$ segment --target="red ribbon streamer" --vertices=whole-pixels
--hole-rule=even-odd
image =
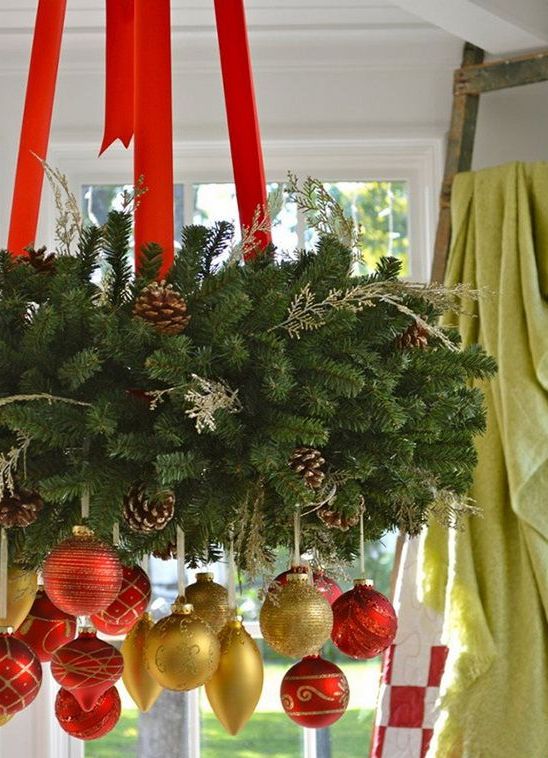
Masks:
[[[23,255],[26,247],[34,243],[37,229],[44,173],[42,165],[36,157],[46,158],[48,146],[66,6],[66,0],[39,0],[29,71],[15,179],[8,240],[8,249],[15,255]]]
[[[234,176],[241,225],[249,228],[252,224],[257,208],[266,209],[267,200],[265,175],[249,45],[246,24],[244,0],[215,0],[215,9],[228,125]],[[271,241],[271,237],[269,233],[257,234],[257,245],[259,250]],[[253,252],[248,258],[252,258],[257,252]]]
[[[159,274],[161,278],[170,268],[174,260],[173,152],[170,0],[135,0],[135,58],[134,139],[134,171],[135,183],[142,175],[147,191],[140,198],[135,214],[135,240],[136,262],[138,267],[142,246],[149,242],[157,242],[163,248],[163,262]]]
[[[99,155],[103,153],[116,139],[120,139],[127,149],[133,136],[134,126],[133,122],[134,88],[134,0],[106,0],[106,75],[105,98],[105,123],[103,140]]]

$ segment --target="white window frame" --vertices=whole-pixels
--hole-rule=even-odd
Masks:
[[[426,136],[325,140],[281,140],[264,142],[267,182],[284,182],[289,169],[302,178],[313,176],[327,182],[389,180],[407,182],[409,190],[409,224],[410,278],[425,282],[429,280],[438,207],[437,200],[443,170],[443,138]],[[54,702],[57,688],[49,673],[49,666],[45,666],[42,691],[35,703],[0,730],[0,754],[32,756],[36,758],[84,758],[84,743],[69,737],[59,727],[54,716]],[[87,184],[132,184],[132,155],[116,145],[104,156],[97,160],[97,139],[80,140],[67,138],[63,141],[52,144],[48,156],[50,165],[57,167],[65,174],[73,191],[79,196],[81,186]],[[227,141],[187,143],[177,142],[174,147],[174,182],[186,184],[233,182],[233,177]],[[38,239],[54,246],[55,208],[51,193],[46,191],[42,205]],[[189,734],[193,749],[192,758],[200,758],[199,692],[191,693],[192,715]],[[304,729],[304,758],[316,758],[315,730]],[[255,639],[262,638],[258,622],[246,622],[246,628]],[[192,202],[191,192],[184,194],[184,219],[190,218]]]

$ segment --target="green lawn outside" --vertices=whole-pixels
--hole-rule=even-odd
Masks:
[[[213,715],[204,714],[202,724],[202,734],[203,744],[201,754],[202,758],[299,758],[301,742],[301,730],[289,720],[279,713],[256,713],[240,735],[235,738],[226,733]],[[331,729],[332,758],[363,758],[367,757],[373,715],[373,711],[350,710]],[[85,758],[132,758],[136,755],[138,716],[138,710],[124,712],[116,729],[101,740],[86,743]]]

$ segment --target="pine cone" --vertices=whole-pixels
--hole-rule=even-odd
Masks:
[[[55,265],[55,254],[53,253],[46,254],[46,246],[36,249],[30,247],[26,249],[27,256],[24,260],[40,273],[52,273]]]
[[[159,282],[153,282],[145,287],[136,300],[133,309],[133,314],[151,323],[158,332],[166,334],[177,334],[183,331],[188,325],[190,318],[187,314],[187,305],[183,298],[175,291],[171,285],[163,281]]]
[[[170,491],[160,498],[150,499],[143,484],[137,484],[131,487],[124,499],[123,516],[130,529],[135,532],[150,533],[164,529],[174,516],[175,496]]]
[[[329,528],[337,529],[341,531],[347,531],[351,528],[357,526],[360,520],[359,514],[357,515],[348,516],[324,506],[317,511],[317,514],[321,521]]]
[[[426,348],[428,345],[428,330],[415,321],[396,340],[396,345],[399,349],[414,348]]]
[[[16,487],[13,493],[5,492],[4,496],[0,502],[0,526],[7,528],[14,527],[27,527],[37,520],[39,512],[43,509],[44,503],[38,492],[26,490]]]
[[[168,560],[173,559],[177,557],[177,548],[176,543],[172,542],[168,542],[164,548],[154,550],[152,553],[153,556],[162,560]]]
[[[319,450],[308,447],[300,447],[295,449],[289,461],[289,465],[294,472],[300,474],[309,487],[316,490],[320,488],[325,477],[325,473],[322,470],[322,466],[326,463]]]

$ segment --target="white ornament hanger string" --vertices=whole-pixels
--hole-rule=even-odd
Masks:
[[[185,573],[185,534],[182,528],[178,526],[177,529],[177,566],[178,588],[178,592],[179,596],[184,596],[186,588]]]
[[[365,579],[365,552],[364,529],[364,513],[362,508],[360,516],[360,578]]]
[[[7,616],[7,605],[8,583],[8,538],[6,529],[2,528],[0,531],[0,619],[5,620]]]
[[[299,566],[301,563],[301,551],[300,547],[301,531],[301,518],[300,507],[298,504],[295,509],[294,516],[294,545],[292,565],[295,566]]]
[[[228,557],[228,572],[227,581],[228,599],[229,609],[231,614],[235,615],[237,610],[236,591],[236,572],[234,554],[234,543],[232,534],[230,538]]]
[[[120,525],[118,521],[115,521],[113,525],[112,535],[113,545],[117,548],[120,544]]]
[[[86,485],[82,493],[81,498],[81,518],[84,523],[89,519],[90,509],[90,491],[88,486]]]

